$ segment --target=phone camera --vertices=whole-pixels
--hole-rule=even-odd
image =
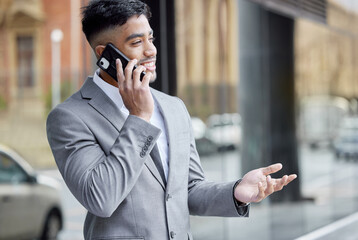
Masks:
[[[106,59],[102,57],[97,63],[97,65],[103,69],[107,69],[110,65],[109,61]]]

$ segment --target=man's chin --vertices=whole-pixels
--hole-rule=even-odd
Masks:
[[[152,77],[150,81],[150,83],[154,83],[157,78],[157,76],[156,72],[154,72]]]

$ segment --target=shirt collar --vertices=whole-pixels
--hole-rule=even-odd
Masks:
[[[119,92],[118,88],[108,83],[102,79],[99,75],[99,73],[100,69],[97,69],[94,74],[93,77],[93,79],[94,83],[100,87],[102,91],[104,91],[107,96],[115,103],[120,110],[128,115],[129,113],[128,109],[125,106],[123,102],[123,100]]]

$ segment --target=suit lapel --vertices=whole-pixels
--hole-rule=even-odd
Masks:
[[[146,167],[147,167],[152,174],[160,184],[162,187],[164,191],[165,189],[165,185],[159,172],[155,164],[153,159],[149,156],[148,156],[146,161],[145,162]]]
[[[84,84],[81,89],[81,94],[83,99],[89,99],[88,104],[93,107],[96,111],[110,122],[119,132],[123,126],[126,118],[113,101],[93,82],[93,78],[89,77]],[[157,168],[152,159],[149,155],[145,163],[146,166],[161,185],[165,190],[165,185]]]
[[[121,112],[113,101],[94,83],[92,77],[89,77],[81,89],[82,98],[89,99],[91,100],[87,103],[90,105],[100,114],[105,118],[119,131],[121,130],[126,119],[124,115]]]
[[[173,156],[175,156],[175,148],[171,147],[175,145],[175,138],[177,131],[175,124],[177,120],[176,112],[173,108],[173,104],[169,101],[161,96],[161,93],[156,90],[152,89],[152,93],[160,109],[164,119],[166,130],[168,135],[169,147],[169,170],[167,182],[167,187],[171,187],[170,186],[171,179],[175,176],[172,172],[176,169],[175,163],[173,160]]]

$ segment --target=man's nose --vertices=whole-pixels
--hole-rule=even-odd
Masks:
[[[144,53],[146,55],[144,56],[151,57],[156,56],[157,52],[156,48],[153,44],[149,44],[148,48],[146,49]]]

